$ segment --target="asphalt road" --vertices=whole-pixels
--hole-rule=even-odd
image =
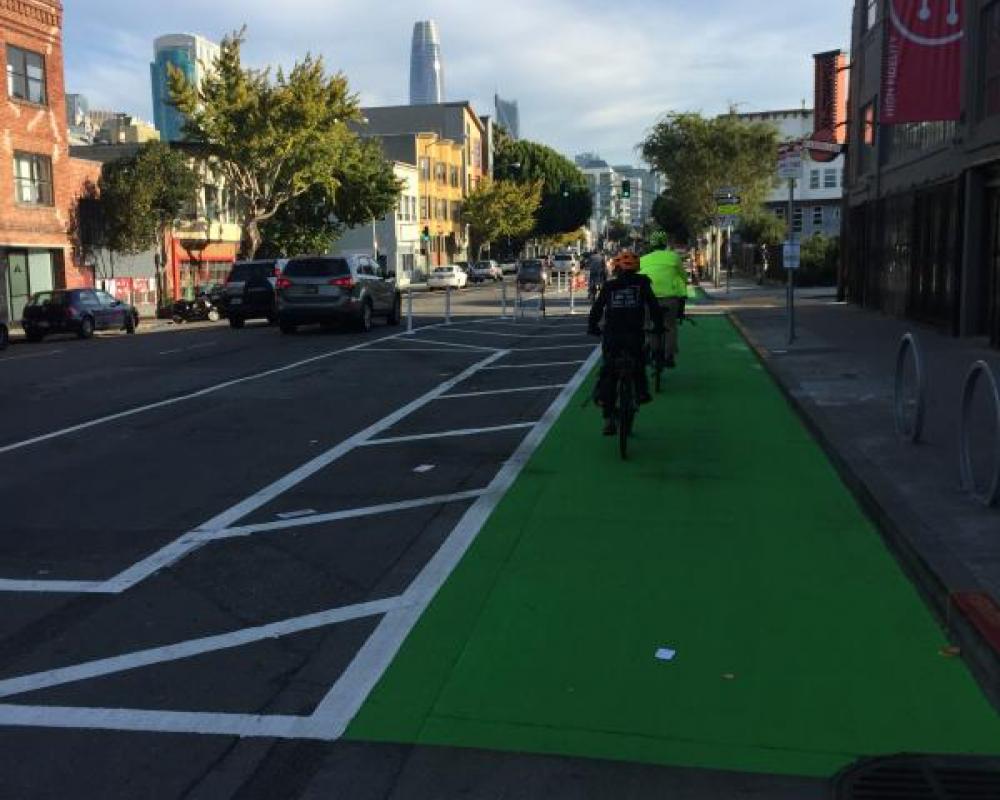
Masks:
[[[586,337],[584,316],[570,316],[567,297],[549,296],[548,319],[539,318],[537,297],[529,296],[520,320],[501,319],[498,285],[455,294],[452,325],[444,325],[444,294],[414,295],[416,333],[380,324],[369,334],[310,330],[292,337],[260,324],[238,331],[210,323],[139,336],[100,336],[86,343],[67,337],[38,345],[16,344],[0,357],[0,510],[0,798],[451,798],[541,797],[804,798],[822,796],[815,781],[545,756],[344,740],[340,736],[388,665],[398,646],[545,432],[589,371],[595,343]]]

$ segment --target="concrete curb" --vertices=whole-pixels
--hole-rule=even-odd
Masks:
[[[914,545],[905,530],[924,524],[916,515],[901,507],[889,508],[881,502],[873,486],[885,481],[877,474],[863,474],[828,435],[814,413],[775,369],[767,352],[734,312],[726,312],[728,317],[794,411],[830,460],[841,479],[879,531],[884,542],[949,637],[961,648],[963,660],[991,704],[1000,713],[1000,656],[982,634],[953,603],[953,595],[964,588],[950,586]]]

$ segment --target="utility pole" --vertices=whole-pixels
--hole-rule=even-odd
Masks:
[[[787,304],[788,326],[788,345],[793,344],[796,338],[796,332],[794,296],[794,277],[795,271],[790,262],[785,264],[787,275]],[[794,208],[795,178],[789,178],[788,184],[789,190],[788,215],[789,225],[789,243],[790,247],[786,248],[786,259],[792,256],[795,252]]]

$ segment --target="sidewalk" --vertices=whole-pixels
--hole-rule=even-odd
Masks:
[[[789,348],[783,289],[761,289],[743,281],[730,292],[705,287],[717,304],[727,306],[770,372],[831,455],[845,481],[878,524],[891,547],[962,649],[964,656],[995,705],[1000,704],[1000,510],[977,505],[960,487],[958,443],[961,393],[968,370],[976,360],[986,360],[1000,373],[1000,352],[987,348],[982,341],[952,338],[914,322],[894,319],[829,300],[832,290],[806,292],[798,308],[798,340]],[[916,333],[922,346],[928,375],[924,442],[916,446],[902,441],[895,434],[893,408],[895,361],[900,340],[907,331]],[[996,434],[984,429],[984,438]]]
[[[669,374],[664,394],[640,413],[628,463],[619,460],[616,440],[600,437],[598,411],[581,407],[592,386],[585,383],[410,635],[388,672],[348,730],[348,739],[561,755],[741,773],[755,790],[745,796],[823,798],[833,775],[859,758],[903,752],[990,753],[1000,739],[1000,722],[960,660],[941,655],[946,638],[824,455],[727,318],[706,315],[685,336],[682,368]],[[719,787],[704,797],[732,797]],[[661,647],[675,652],[658,659]]]

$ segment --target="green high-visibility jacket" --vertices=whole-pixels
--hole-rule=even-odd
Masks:
[[[672,250],[656,250],[642,257],[640,263],[640,272],[648,276],[652,282],[654,295],[659,298],[676,297],[687,297],[687,275],[680,255]]]

